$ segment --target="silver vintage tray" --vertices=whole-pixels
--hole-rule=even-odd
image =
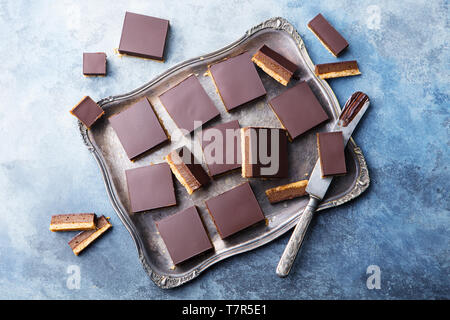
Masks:
[[[315,132],[330,130],[332,124],[339,114],[340,108],[338,101],[328,84],[315,76],[313,63],[309,57],[304,44],[296,29],[285,19],[276,16],[250,29],[237,41],[215,52],[183,62],[173,67],[141,87],[129,93],[105,98],[97,102],[105,111],[105,115],[89,131],[79,122],[79,128],[84,141],[96,160],[102,172],[107,192],[113,207],[135,242],[140,260],[152,280],[161,288],[170,288],[178,286],[196,277],[210,266],[226,258],[261,246],[273,240],[286,232],[294,226],[307,202],[307,197],[300,198],[272,205],[267,200],[264,191],[268,188],[298,180],[306,179],[317,159]],[[191,74],[196,74],[203,86],[214,102],[221,114],[219,118],[204,127],[238,118],[241,126],[265,126],[280,127],[280,124],[268,105],[267,101],[287,89],[258,69],[260,75],[268,95],[231,113],[227,113],[216,91],[211,78],[205,74],[208,65],[224,58],[234,56],[246,50],[252,54],[264,43],[277,50],[299,66],[298,79],[291,80],[289,87],[302,80],[307,81],[318,98],[331,120],[296,139],[289,145],[289,178],[273,180],[250,179],[251,185],[267,219],[266,224],[258,224],[240,232],[226,240],[221,240],[205,208],[204,201],[229,189],[243,182],[240,171],[232,172],[216,178],[210,186],[199,190],[190,196],[175,178],[174,182],[177,196],[177,206],[133,214],[130,209],[124,170],[163,161],[163,157],[175,148],[186,143],[182,139],[162,145],[134,162],[129,161],[118,139],[108,121],[108,117],[119,112],[143,96],[147,96],[170,135],[175,132],[176,126],[160,103],[157,96]],[[193,205],[197,205],[215,249],[191,259],[175,267],[172,263],[166,248],[156,229],[154,221]],[[370,179],[364,156],[352,138],[346,148],[348,175],[335,178],[319,210],[337,206],[358,196],[368,187]],[[187,135],[184,139],[196,139]]]

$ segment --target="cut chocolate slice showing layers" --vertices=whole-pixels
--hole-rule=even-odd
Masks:
[[[173,173],[178,180],[185,188],[189,194],[193,194],[192,193],[210,182],[210,177],[203,168],[201,164],[194,156],[187,147],[184,146],[169,153],[165,158],[166,161],[169,165]]]
[[[252,61],[265,72],[270,76],[285,86],[287,85],[295,71],[297,70],[297,65],[292,62],[277,52],[265,45],[264,45],[252,56]]]

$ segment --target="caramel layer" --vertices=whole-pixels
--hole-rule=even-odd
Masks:
[[[309,180],[302,180],[296,182],[272,188],[265,191],[267,197],[270,203],[276,203],[281,201],[288,200],[299,197],[304,196],[306,193],[305,189],[306,189]]]

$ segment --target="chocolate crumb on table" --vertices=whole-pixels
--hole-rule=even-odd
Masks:
[[[324,18],[320,13],[308,23],[308,27],[316,36],[327,49],[336,57],[349,46],[348,42],[344,39],[340,33]]]
[[[162,61],[164,58],[164,52],[169,25],[169,21],[164,19],[128,12],[126,12],[123,25],[122,33],[118,50],[119,54],[125,54],[138,57],[158,60]]]
[[[205,201],[206,206],[209,213],[213,220],[221,238],[224,239],[265,219],[264,215],[248,181],[219,195]]]
[[[104,110],[94,101],[88,96],[85,96],[77,105],[70,110],[70,113],[79,119],[88,129],[104,114]]]
[[[345,160],[345,156],[343,135],[341,131],[337,131],[335,132],[325,132],[317,133],[317,143],[318,151],[320,162],[321,167],[322,177],[326,177],[338,175],[343,175],[347,173],[346,165]]]
[[[102,52],[99,52],[95,53],[83,53],[83,74],[86,76],[105,76],[106,74],[106,54]]]
[[[324,79],[342,77],[360,75],[361,73],[359,70],[358,65],[356,59],[351,61],[347,61],[337,62],[333,63],[319,64],[315,66],[315,74],[321,78]]]
[[[93,242],[99,237],[112,227],[109,221],[103,216],[102,216],[97,219],[96,223],[95,230],[84,231],[75,236],[72,240],[70,240],[68,244],[72,249],[75,255],[77,255]]]
[[[158,221],[156,221],[156,226],[167,248],[172,261],[175,265],[187,260],[195,256],[213,248],[213,246],[209,238],[195,205],[186,209]]]
[[[302,180],[294,182],[288,184],[268,189],[265,192],[268,199],[271,204],[276,203],[281,201],[293,199],[299,197],[306,195],[306,190],[305,192],[307,186],[308,180]]]
[[[242,165],[242,177],[247,178],[255,177],[264,178],[282,178],[288,176],[288,139],[286,130],[278,128],[246,127],[241,129],[241,143]]]
[[[211,180],[209,176],[203,168],[201,164],[197,162],[197,160],[187,147],[183,146],[181,148],[174,150],[168,154],[165,158],[166,161],[169,165],[172,172],[178,180],[185,188],[189,195],[203,186],[209,183]]]
[[[265,72],[270,76],[285,86],[287,85],[295,71],[297,70],[298,66],[283,56],[279,53],[273,50],[266,45],[264,45],[252,56],[252,61]]]
[[[52,215],[50,225],[50,230],[54,232],[59,231],[75,231],[90,230],[95,229],[95,213],[79,213],[77,214],[66,214]]]

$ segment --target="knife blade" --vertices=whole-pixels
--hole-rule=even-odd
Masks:
[[[303,241],[305,235],[314,213],[320,202],[325,195],[334,177],[328,177],[322,178],[320,162],[318,158],[310,176],[306,190],[310,197],[309,201],[303,212],[283,253],[277,267],[276,272],[280,277],[286,277],[289,273],[295,259]],[[357,91],[347,101],[338,119],[333,127],[332,131],[342,131],[344,140],[344,146],[346,145],[354,130],[368,108],[370,103],[369,97],[365,93]]]

